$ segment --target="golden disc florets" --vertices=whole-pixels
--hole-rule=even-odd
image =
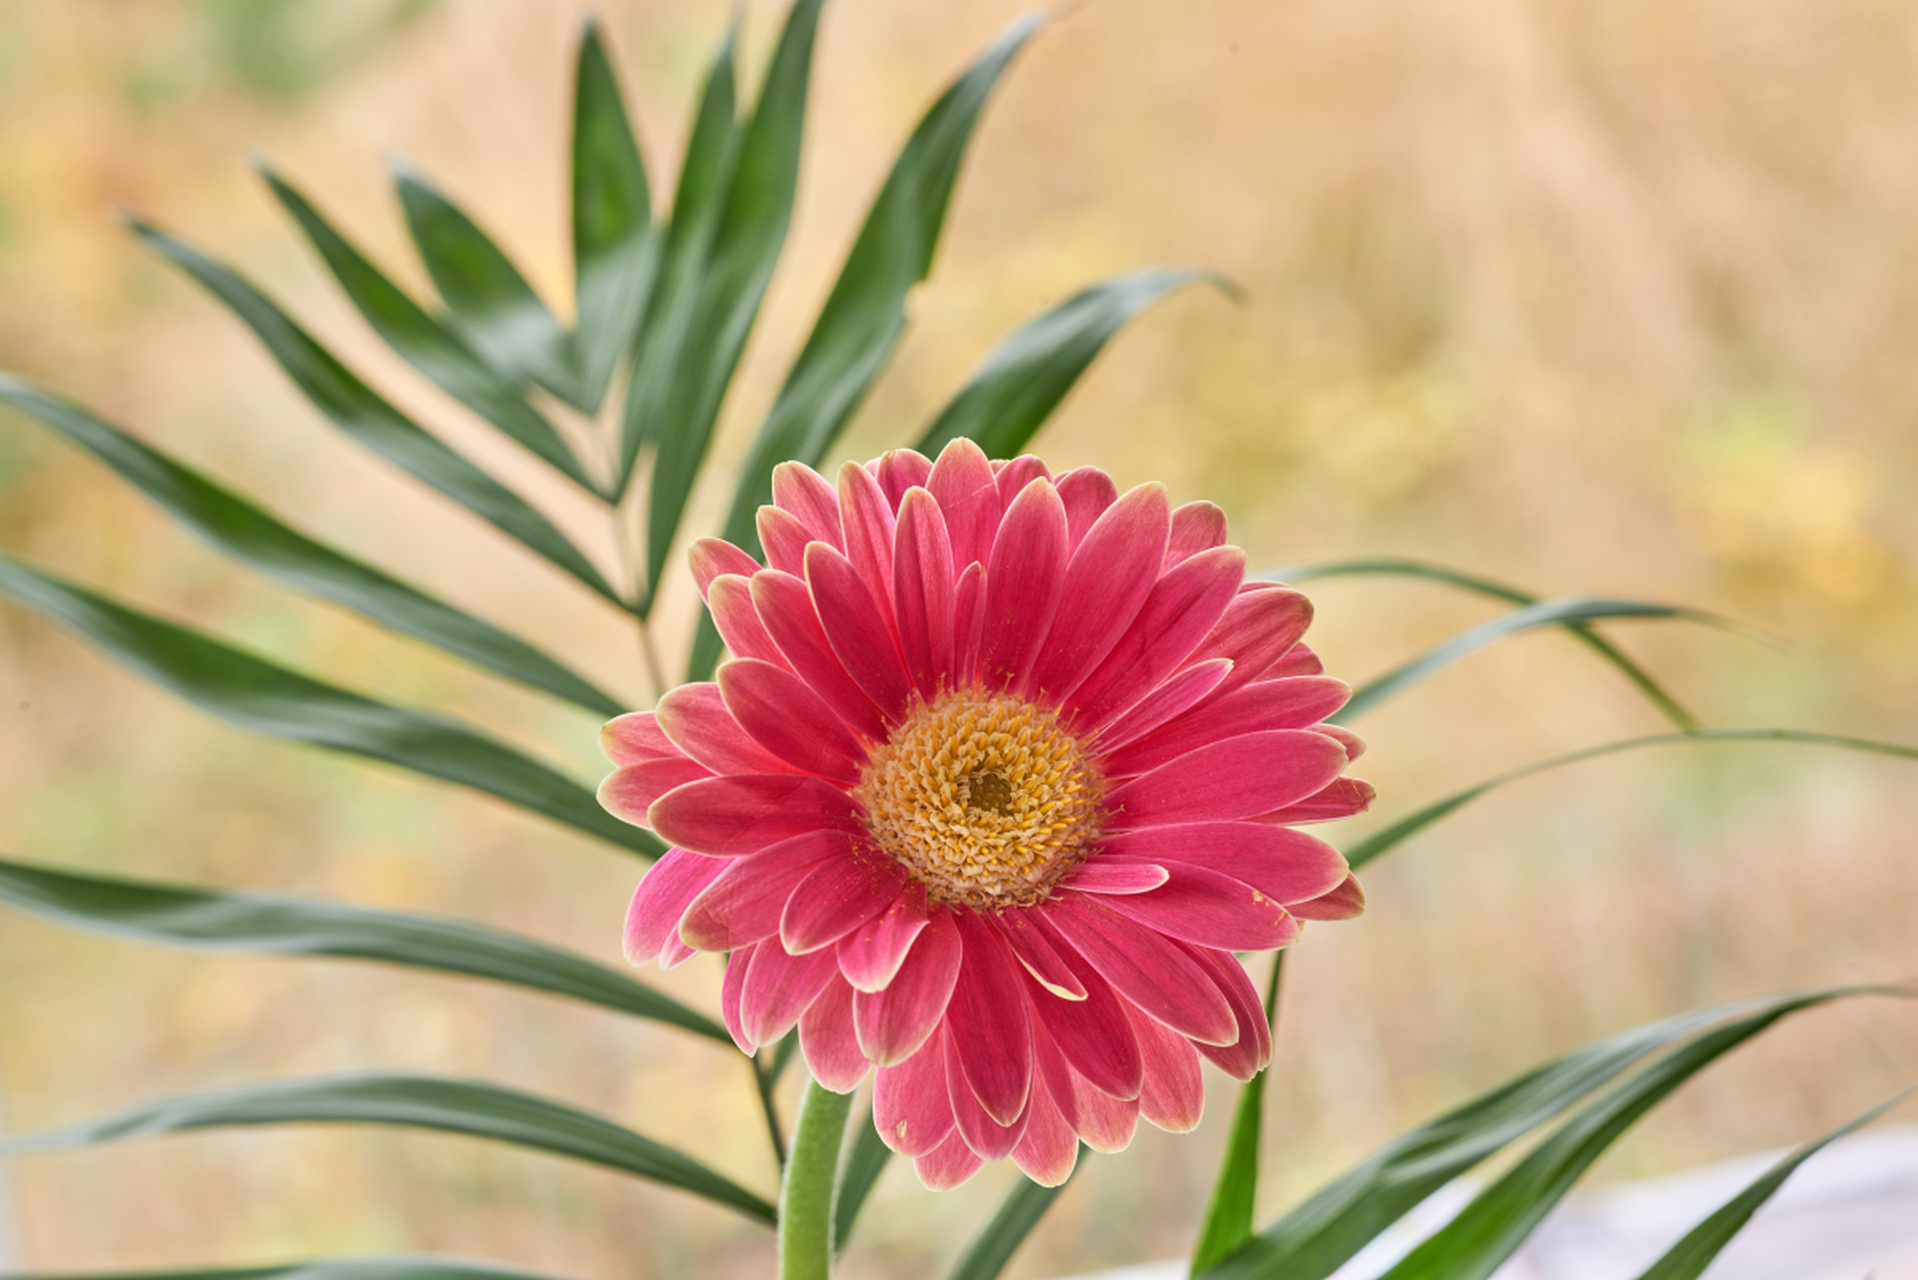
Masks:
[[[983,908],[1029,906],[1044,899],[1062,876],[1083,857],[1098,834],[1102,782],[1088,754],[1050,709],[1007,694],[949,693],[917,713],[872,754],[859,788],[873,838],[925,885],[932,900]]]

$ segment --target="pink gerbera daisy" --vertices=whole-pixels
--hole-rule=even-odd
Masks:
[[[675,845],[643,878],[625,925],[628,958],[674,965],[698,951],[728,951],[723,1016],[747,1053],[794,1028],[813,1078],[832,1091],[852,1091],[874,1065],[876,1128],[933,1189],[957,1186],[987,1161],[1011,1156],[1033,1180],[1056,1185],[1072,1170],[1079,1139],[1102,1152],[1125,1148],[1140,1118],[1175,1132],[1193,1128],[1203,1108],[1202,1057],[1242,1080],[1266,1066],[1272,1048],[1260,997],[1233,953],[1283,947],[1297,938],[1301,920],[1351,917],[1364,901],[1339,852],[1291,825],[1358,813],[1372,798],[1367,784],[1340,775],[1362,744],[1325,720],[1349,694],[1299,641],[1312,611],[1298,591],[1244,579],[1244,553],[1226,544],[1223,513],[1206,502],[1171,509],[1160,484],[1120,494],[1105,473],[1086,466],[1055,477],[1031,455],[996,464],[963,439],[932,462],[909,450],[839,470],[837,489],[805,465],[782,465],[757,523],[768,565],[717,539],[694,546],[693,571],[732,658],[716,674],[607,725],[602,742],[617,767],[599,791],[606,808]]]

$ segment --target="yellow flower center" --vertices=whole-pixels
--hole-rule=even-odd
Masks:
[[[923,883],[934,901],[988,908],[1031,905],[1046,898],[1057,881],[1082,858],[1098,834],[1103,783],[1088,754],[1052,710],[1010,695],[955,691],[921,708],[871,755],[858,791],[873,839]]]

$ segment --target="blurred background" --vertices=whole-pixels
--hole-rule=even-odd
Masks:
[[[1613,631],[1706,720],[1918,739],[1918,9],[1881,0],[1471,0],[1219,0],[1203,5],[1091,0],[1067,9],[1018,62],[978,133],[932,282],[912,299],[913,331],[841,450],[859,458],[912,438],[1001,333],[1093,278],[1158,262],[1210,265],[1245,286],[1243,305],[1197,290],[1159,306],[1120,337],[1037,442],[1055,469],[1086,463],[1222,504],[1257,567],[1360,554],[1418,554],[1549,593],[1598,592],[1696,604],[1756,625],[1781,644],[1667,623]],[[0,365],[44,381],[322,536],[562,654],[639,706],[650,698],[628,627],[488,529],[341,441],[217,306],[136,248],[109,211],[132,206],[252,274],[393,397],[482,458],[598,551],[609,547],[572,495],[394,361],[347,308],[245,163],[249,148],[270,156],[396,276],[425,293],[383,167],[404,154],[478,216],[552,300],[570,293],[563,160],[580,5],[459,0],[0,0]],[[1262,1220],[1409,1124],[1583,1040],[1704,1003],[1821,982],[1918,977],[1918,774],[1911,765],[1787,746],[1682,746],[1584,765],[1505,790],[1374,865],[1364,919],[1312,928],[1290,963],[1269,1110]],[[0,605],[0,853],[175,882],[282,887],[381,907],[470,915],[618,962],[618,925],[641,864],[485,799],[214,725],[20,610]],[[82,936],[0,913],[0,1111],[14,1132],[66,1123],[147,1097],[301,1073],[377,1066],[487,1076],[604,1111],[766,1190],[774,1184],[744,1063],[710,1043],[487,986],[342,964],[194,957]],[[15,1160],[0,1173],[0,1242],[19,1267],[67,1271],[263,1263],[337,1251],[454,1250],[580,1278],[760,1274],[770,1239],[703,1203],[568,1164],[464,1140],[353,1129],[201,1135]],[[248,577],[183,534],[101,468],[11,414],[0,418],[0,548],[379,698],[451,709],[596,779],[595,724]],[[822,31],[798,214],[691,526],[704,532],[896,149],[933,95],[1020,10],[1020,0],[832,0]],[[1662,726],[1628,684],[1562,635],[1535,634],[1471,660],[1361,723],[1378,812],[1330,833],[1342,842],[1453,789],[1531,759]],[[1861,1003],[1801,1017],[1690,1087],[1605,1161],[1603,1179],[1642,1175],[1811,1137],[1918,1075],[1918,1017]],[[1202,1210],[1234,1096],[1216,1076],[1206,1125],[1186,1139],[1146,1130],[1124,1157],[1092,1157],[1011,1272],[1030,1278],[1181,1253]],[[658,190],[676,167],[695,85],[732,9],[729,0],[603,0],[603,16]],[[1358,578],[1316,584],[1315,644],[1331,672],[1359,681],[1496,610],[1433,586]],[[934,1197],[897,1161],[865,1214],[849,1277],[924,1277],[957,1255],[1012,1181],[1009,1167]],[[745,57],[755,80],[784,6],[745,5]],[[683,578],[668,589],[661,644],[683,654],[694,598]],[[658,981],[710,1006],[720,966],[701,959]]]

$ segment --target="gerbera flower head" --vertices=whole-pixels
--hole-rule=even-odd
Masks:
[[[841,468],[835,486],[802,464],[780,466],[757,526],[767,563],[717,539],[694,545],[693,572],[731,656],[712,681],[675,688],[655,709],[614,719],[601,737],[616,768],[599,791],[606,808],[674,845],[643,878],[625,923],[628,959],[676,965],[699,951],[729,951],[722,1000],[726,1026],[747,1053],[797,1028],[811,1075],[830,1090],[852,1091],[874,1066],[877,1131],[935,1189],[953,1186],[1008,1154],[1035,1181],[1057,1185],[1071,1171],[1079,1141],[1108,1152],[1127,1146],[1139,1118],[1175,1132],[1193,1128],[1203,1107],[1202,1058],[1245,1080],[1268,1064],[1272,1044],[1260,997],[1233,953],[1288,946],[1306,920],[1355,916],[1364,899],[1339,852],[1293,826],[1362,811],[1372,789],[1342,773],[1362,744],[1326,720],[1349,695],[1300,641],[1312,614],[1305,597],[1277,583],[1248,582],[1218,507],[1198,502],[1172,510],[1160,484],[1120,494],[1105,473],[1086,466],[1054,477],[1035,456],[995,464],[963,439],[931,461],[909,450]]]

